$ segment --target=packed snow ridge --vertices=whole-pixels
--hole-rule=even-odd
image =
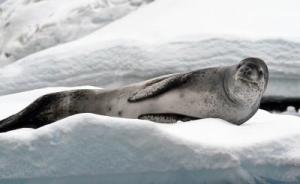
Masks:
[[[266,94],[272,95],[299,96],[300,86],[300,70],[300,44],[277,40],[269,41],[268,40],[256,42],[246,41],[238,41],[222,39],[206,39],[208,40],[184,42],[174,42],[166,44],[155,44],[125,43],[121,41],[98,44],[98,43],[83,46],[85,42],[78,42],[83,45],[79,48],[71,44],[66,45],[32,55],[8,66],[0,68],[0,94],[8,94],[38,88],[53,86],[66,86],[91,85],[103,87],[117,87],[159,76],[165,74],[190,71],[208,67],[236,64],[241,60],[250,56],[255,56],[265,60],[270,70],[270,80]]]
[[[38,129],[21,129],[0,134],[0,183],[96,183],[100,181],[108,183],[222,183],[300,183],[300,118],[295,116],[271,114],[260,109],[257,114],[243,125],[237,126],[219,119],[205,119],[170,125],[141,120],[115,118],[91,114],[81,114],[70,117]],[[23,108],[40,95],[56,91],[66,90],[68,88],[48,88],[0,97],[1,119]]]
[[[153,0],[79,0],[75,1],[69,0],[60,0],[58,5],[56,0],[8,0],[0,6],[0,65],[5,65],[31,54],[47,48],[80,38],[126,15],[139,7],[152,1]]]

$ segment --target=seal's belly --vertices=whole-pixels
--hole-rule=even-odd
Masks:
[[[130,92],[126,93],[120,93],[120,94],[113,92],[110,97],[104,99],[111,99],[101,105],[103,109],[100,114],[111,116],[138,119],[138,118],[145,119],[149,119],[154,121],[157,119],[167,119],[177,117],[182,118],[182,115],[197,119],[210,118],[220,118],[233,123],[238,122],[248,116],[251,110],[244,107],[234,107],[220,91],[205,91],[205,90],[196,92],[188,89],[176,89],[178,90],[173,90],[158,96],[133,103],[128,102],[128,99]],[[152,114],[160,115],[151,117]]]

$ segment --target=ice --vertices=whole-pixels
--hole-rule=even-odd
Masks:
[[[56,1],[52,0],[35,1],[29,0],[0,0],[0,63],[6,65],[0,69],[0,95],[12,94],[0,97],[0,120],[21,110],[40,96],[52,92],[80,88],[96,88],[91,86],[75,87],[81,85],[91,85],[103,87],[117,87],[164,74],[189,71],[206,67],[234,64],[249,56],[259,57],[266,61],[270,69],[270,83],[267,91],[267,95],[300,96],[300,24],[296,24],[300,18],[299,1],[295,0],[278,1],[264,0],[245,1],[235,0],[220,1],[186,0],[158,0],[122,18],[118,19],[148,1],[112,0],[108,1],[80,0],[75,1],[67,0]],[[299,113],[291,107],[283,114],[274,114],[260,110],[243,125],[237,126],[220,119],[205,119],[173,124],[161,124],[143,120],[116,118],[92,114],[80,114],[69,117],[38,129],[21,129],[0,134],[0,183],[26,183],[30,184],[65,183],[128,183],[132,184],[157,183],[300,183],[300,122]],[[98,11],[94,5],[108,2],[112,5]],[[47,32],[34,31],[46,24]],[[103,25],[116,19],[117,20],[104,27]],[[5,25],[12,28],[8,31],[4,29]],[[75,86],[73,88],[56,86]],[[109,18],[103,20],[102,15]],[[52,12],[53,18],[48,17]]]
[[[70,0],[60,0],[58,5],[57,0],[45,0],[41,1],[35,0],[7,0],[5,3],[1,4],[0,11],[0,66],[6,65],[33,53],[70,41],[75,40],[103,27],[135,10],[139,7],[150,2],[152,0],[138,0],[134,1],[126,0],[119,1],[113,0],[78,0],[74,1]]]
[[[257,114],[243,125],[237,126],[219,119],[205,119],[169,125],[140,120],[116,118],[91,114],[81,114],[73,116],[35,130],[31,129],[21,129],[0,134],[0,183],[100,183],[187,183],[270,183],[279,182],[283,183],[300,182],[300,118],[295,116],[274,114],[259,110]],[[48,88],[0,97],[0,115],[3,111],[8,115],[17,111],[35,98],[48,92],[65,90],[69,88]],[[13,104],[6,103],[12,99],[16,100]]]

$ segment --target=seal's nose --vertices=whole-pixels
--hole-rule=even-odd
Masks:
[[[250,76],[252,74],[252,70],[248,67],[247,67],[245,72],[246,74],[246,75]]]
[[[242,67],[241,72],[246,76],[251,76],[252,72],[252,69],[249,67],[247,66],[243,68]]]

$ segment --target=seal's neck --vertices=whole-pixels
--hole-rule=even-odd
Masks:
[[[230,80],[229,82],[230,77],[230,73],[228,72],[223,72],[223,87],[225,94],[227,97],[233,104],[240,105],[240,101],[232,95],[230,87],[232,85],[231,82]]]

